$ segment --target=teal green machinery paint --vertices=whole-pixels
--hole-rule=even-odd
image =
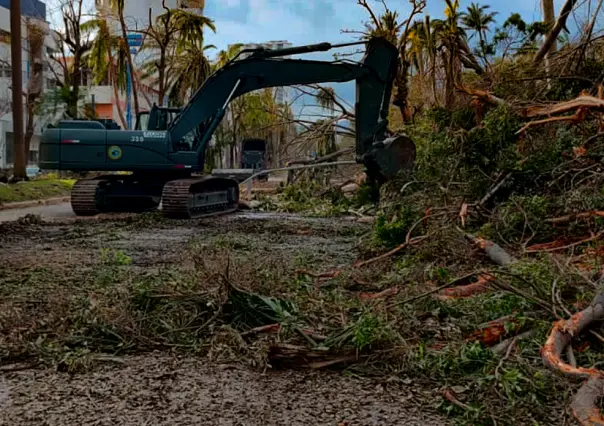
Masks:
[[[395,46],[380,37],[366,41],[366,53],[360,62],[287,59],[283,56],[326,50],[342,46],[326,43],[276,50],[256,49],[245,59],[231,61],[208,78],[182,109],[154,108],[148,113],[146,130],[108,130],[91,122],[89,127],[64,125],[45,131],[42,136],[40,151],[40,169],[106,172],[132,172],[127,175],[109,174],[77,182],[72,193],[72,206],[77,215],[89,215],[112,211],[141,211],[157,208],[162,202],[162,211],[170,217],[196,217],[233,211],[237,208],[239,189],[236,181],[223,178],[196,175],[203,173],[206,149],[230,102],[237,97],[261,88],[336,82],[356,81],[355,125],[357,162],[365,165],[369,179],[380,184],[393,177],[402,169],[412,169],[415,158],[415,146],[405,135],[390,135],[387,120],[393,84],[398,65],[398,52]]]

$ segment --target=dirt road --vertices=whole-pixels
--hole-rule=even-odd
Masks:
[[[282,295],[294,301],[298,293],[305,311],[311,309],[305,295],[315,287],[296,278],[295,269],[309,264],[321,271],[354,261],[356,243],[367,228],[342,219],[305,218],[286,214],[244,212],[208,220],[188,221],[157,220],[154,216],[119,219],[107,218],[90,221],[58,220],[48,223],[2,223],[0,238],[0,364],[11,352],[30,354],[33,359],[47,358],[46,367],[14,372],[0,371],[0,425],[334,425],[449,425],[435,410],[440,398],[430,389],[419,386],[402,376],[377,379],[351,378],[340,372],[281,369],[264,371],[262,337],[257,343],[217,339],[221,323],[209,337],[198,341],[211,352],[198,354],[167,349],[155,352],[130,350],[130,355],[120,353],[120,345],[98,348],[82,343],[78,336],[86,332],[93,339],[99,325],[128,340],[147,333],[146,341],[179,332],[204,311],[205,302],[188,311],[187,304],[170,303],[156,312],[136,302],[155,283],[161,293],[190,289],[200,295],[216,282],[204,274],[225,269],[224,249],[232,258],[233,282],[264,294]],[[106,265],[106,249],[132,257],[132,263]],[[32,210],[58,216],[67,214],[68,204]],[[61,359],[76,360],[84,366],[82,371],[63,372]],[[324,316],[321,299],[332,299],[336,295],[325,289],[314,314]],[[96,360],[95,350],[118,355],[109,362]],[[121,320],[143,308],[138,321],[122,325]],[[174,336],[174,348],[187,338],[197,339],[196,333]],[[156,319],[131,335],[130,328]],[[180,321],[165,331],[161,328],[171,320]],[[91,349],[91,359],[80,355]],[[59,342],[72,341],[69,349]],[[24,210],[8,214],[24,215]],[[33,339],[27,347],[21,344]]]
[[[32,370],[10,374],[0,378],[0,424],[5,425],[230,425],[305,425],[383,425],[404,424],[408,426],[419,425],[446,425],[437,416],[426,414],[427,408],[420,404],[427,396],[409,386],[367,380],[347,378],[337,373],[324,373],[256,371],[233,365],[211,365],[200,359],[177,359],[164,355],[130,358],[122,365],[115,367],[108,366],[84,375],[74,375]]]
[[[49,205],[42,205],[33,207],[18,209],[9,209],[0,211],[0,222],[7,222],[16,220],[29,214],[36,215],[40,215],[42,219],[48,221],[57,220],[75,217],[75,216],[69,203],[61,203],[63,204]]]

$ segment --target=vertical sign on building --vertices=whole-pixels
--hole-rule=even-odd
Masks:
[[[129,64],[127,66],[127,82],[126,105],[126,116],[127,126],[129,130],[132,129],[132,114],[131,97],[133,80]],[[135,55],[138,51],[142,44],[143,38],[142,34],[133,33],[129,33],[127,36],[127,40],[131,55]]]

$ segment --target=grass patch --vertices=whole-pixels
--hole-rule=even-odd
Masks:
[[[69,195],[76,180],[45,180],[35,180],[11,184],[0,184],[0,205],[8,203],[38,200],[49,198]]]

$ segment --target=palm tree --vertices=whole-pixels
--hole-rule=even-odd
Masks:
[[[222,50],[218,53],[216,62],[213,67],[214,71],[224,66],[234,59],[239,53],[243,44],[241,43],[238,43],[227,46],[229,47],[225,50]]]
[[[168,84],[170,101],[180,104],[184,103],[187,97],[198,89],[212,72],[212,66],[207,56],[207,51],[216,47],[212,45],[204,45],[204,31],[206,27],[215,32],[216,28],[212,20],[204,16],[178,9],[167,12],[173,21],[178,34],[174,48],[174,55],[168,63],[171,69]]]
[[[102,18],[92,20],[88,21],[84,24],[92,31],[96,31],[96,35],[92,42],[91,49],[87,56],[88,65],[92,70],[95,84],[99,84],[103,79],[108,78],[113,88],[113,92],[118,112],[118,116],[124,129],[128,126],[127,125],[119,99],[119,91],[126,91],[127,77],[127,62],[125,49],[121,37],[116,36],[111,34],[107,21]]]
[[[207,51],[215,48],[214,44],[205,46],[201,43],[186,43],[179,46],[176,50],[176,54],[171,65],[172,69],[169,78],[169,98],[172,103],[177,105],[181,105],[185,103],[189,96],[196,92],[210,75],[212,71],[212,67],[207,55]]]
[[[127,41],[127,26],[125,21],[124,12],[125,0],[110,0],[110,7],[113,12],[116,13],[119,21],[122,35],[122,38],[120,42],[123,46],[121,46],[125,53],[128,66],[131,74],[133,75],[135,71],[133,64],[132,56]],[[132,84],[132,91],[135,113],[137,116],[140,110],[139,105],[137,84]]]
[[[495,18],[497,12],[488,13],[487,10],[491,7],[487,5],[480,5],[476,3],[472,3],[461,16],[461,21],[466,29],[474,31],[479,37],[480,48],[479,49],[480,54],[485,62],[487,54],[486,32],[488,32],[491,24],[495,23]]]

